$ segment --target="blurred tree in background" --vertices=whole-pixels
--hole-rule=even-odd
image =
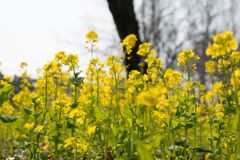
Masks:
[[[137,41],[135,46],[132,50],[131,54],[126,57],[124,61],[125,61],[126,71],[127,69],[127,76],[131,70],[140,70],[138,66],[139,63],[144,61],[142,56],[136,54],[139,46],[140,43],[141,45],[141,40],[139,34],[139,28],[138,23],[136,19],[135,13],[134,11],[133,0],[107,0],[109,5],[109,8],[112,14],[121,41],[123,41],[124,38],[130,34],[135,34],[137,37],[138,41]],[[147,65],[145,65],[144,69],[145,67],[144,73],[146,73]]]
[[[163,70],[170,67],[174,69],[178,68],[177,63],[178,54],[183,50],[188,49],[192,49],[200,58],[197,63],[197,78],[204,84],[209,82],[205,72],[205,62],[212,58],[206,56],[205,52],[208,46],[208,42],[212,41],[212,36],[218,32],[220,33],[228,30],[233,31],[234,35],[237,39],[239,45],[240,33],[239,29],[240,25],[239,19],[240,15],[240,11],[236,9],[240,8],[240,1],[236,0],[216,0],[212,1],[206,0],[181,0],[177,1],[173,0],[140,0],[136,1],[130,0],[107,0],[121,41],[129,34],[136,34],[139,40],[138,43],[133,52],[131,61],[126,61],[126,65],[130,65],[131,67],[127,69],[128,72],[137,68],[137,64],[143,60],[143,58],[136,55],[136,50],[141,42],[149,42],[153,45],[150,47],[156,49],[156,56],[162,59],[163,63]],[[220,74],[216,72],[216,77]]]

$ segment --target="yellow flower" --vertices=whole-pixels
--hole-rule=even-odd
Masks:
[[[90,135],[91,135],[95,134],[96,130],[96,126],[88,126],[88,129],[87,134]]]
[[[97,124],[101,123],[102,120],[98,119],[96,121]]]
[[[163,64],[161,59],[159,58],[158,57],[156,61],[157,67],[162,67],[162,63]]]
[[[155,49],[152,49],[150,52],[151,55],[155,55],[156,51],[155,53]]]
[[[154,63],[156,59],[156,57],[154,56],[148,56],[144,61],[149,64],[148,65],[149,69],[150,67],[154,66],[155,63]]]
[[[197,68],[196,65],[197,64],[193,64],[192,66],[195,70]]]
[[[191,51],[193,50],[184,50],[184,51],[179,53],[179,58],[176,60],[180,61],[178,62],[178,66],[186,65],[188,60],[189,60],[193,57],[195,53],[193,52]]]
[[[206,51],[206,55],[212,55],[212,58],[217,58],[219,56],[223,56],[221,57],[226,58],[231,50],[236,50],[237,48],[236,39],[232,36],[233,32],[229,31],[225,31],[224,33],[219,34],[219,33],[215,36],[213,38],[214,43],[212,46],[210,42],[207,50]]]
[[[200,59],[201,58],[197,55],[195,55],[193,59],[196,60]]]
[[[63,64],[65,61],[66,55],[64,51],[61,51],[57,52],[54,56],[56,61],[61,61]]]
[[[150,49],[151,44],[149,43],[145,43],[147,42],[144,43],[139,46],[139,51],[138,49],[137,54],[145,57],[148,53]]]
[[[71,71],[74,69],[72,68],[77,68],[79,60],[78,59],[78,55],[77,54],[73,55],[74,54],[69,54],[66,59],[65,61],[65,65],[69,65],[69,70]]]
[[[207,100],[209,100],[214,96],[214,92],[210,90],[210,92],[209,90],[205,96]]]
[[[13,80],[12,79],[12,76],[5,76],[2,78],[6,79],[10,84]]]
[[[22,68],[25,66],[27,66],[27,63],[23,62],[22,62],[20,66]]]
[[[44,65],[43,70],[48,71],[50,70],[53,71],[57,68],[57,64],[56,61],[51,61],[53,62],[48,62]]]
[[[238,69],[233,72],[235,73],[232,73],[231,82],[232,85],[239,86],[240,84],[240,70]]]
[[[125,47],[126,49],[127,54],[130,54],[132,52],[132,48],[135,47],[135,46],[137,39],[136,35],[132,34],[129,35],[125,38],[121,44],[121,45]]]
[[[29,130],[33,129],[35,124],[34,122],[30,124],[28,123],[25,124],[24,127],[25,128]]]
[[[86,114],[84,111],[80,110],[77,108],[75,109],[74,109],[70,112],[69,116],[70,118],[74,118],[76,116],[77,117],[82,116]]]
[[[84,123],[84,120],[82,118],[78,118],[76,121],[77,124],[80,125]]]
[[[86,43],[88,43],[92,41],[93,42],[98,42],[98,36],[96,32],[95,31],[92,31],[88,32],[86,36],[87,40]]]
[[[154,106],[152,105],[157,105],[157,104],[159,101],[160,96],[165,94],[166,92],[167,94],[167,89],[164,87],[158,87],[154,88],[150,88],[148,91],[142,92],[141,91],[137,97],[137,104],[143,104],[148,106],[149,107]]]
[[[36,132],[39,133],[41,132],[44,127],[43,125],[39,125],[36,129]]]
[[[161,120],[161,116],[159,112],[158,111],[154,111],[152,114],[152,118],[159,122]]]
[[[187,90],[189,90],[194,89],[195,85],[193,82],[188,81],[184,84],[187,88]]]
[[[25,138],[26,138],[26,135],[24,134],[20,137]]]
[[[229,61],[225,61],[224,59],[219,59],[218,63],[217,67],[218,66],[220,74],[222,71],[221,67],[222,69],[224,65],[225,69],[227,66],[228,65],[231,63]],[[226,70],[226,72],[227,72],[227,71]]]
[[[207,72],[211,73],[209,74],[214,74],[215,72],[215,68],[216,62],[212,61],[209,61],[205,63],[206,71]]]

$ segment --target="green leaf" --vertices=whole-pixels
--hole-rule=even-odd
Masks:
[[[78,71],[80,72],[75,72],[74,75],[75,78],[79,77],[77,76],[83,71]]]
[[[187,129],[193,128],[194,127],[194,123],[192,122],[187,122],[185,126]]]
[[[231,113],[236,114],[237,107],[236,109],[236,107],[228,106],[224,106],[226,105],[223,106],[226,113],[227,114]]]
[[[84,77],[78,77],[76,78],[70,78],[70,82],[75,85],[78,86],[84,83],[83,80],[84,82]]]
[[[177,106],[177,111],[174,116],[177,117],[178,117],[182,114],[183,110],[180,106]]]
[[[132,159],[133,160],[138,159],[138,155],[136,154],[137,152],[137,148],[136,143],[137,142],[133,141],[133,149],[131,148],[132,144],[132,140],[130,139],[125,140],[129,142],[125,145],[125,150],[128,156],[128,159]],[[131,153],[133,153],[132,157],[131,158]]]
[[[3,123],[12,123],[16,121],[19,117],[20,116],[11,116],[5,115],[1,115],[0,118]]]
[[[160,77],[163,79],[164,79],[164,76],[166,72],[169,68],[168,68],[164,70]]]
[[[9,86],[7,86],[0,89],[0,107],[1,107],[3,103],[9,99],[9,95],[15,90],[15,87],[11,85]]]
[[[186,142],[182,141],[175,141],[175,145],[179,146],[183,146],[184,148],[184,143]]]
[[[222,153],[222,147],[220,145],[217,150],[214,152],[218,155],[221,155]]]
[[[30,115],[34,113],[30,108],[24,107],[23,108],[24,112],[28,115]]]
[[[100,110],[99,109],[98,107],[95,107],[95,117],[100,120],[104,120],[108,118],[107,115]]]
[[[70,106],[71,108],[76,109],[79,103],[71,103]]]
[[[127,153],[123,153],[125,154],[121,155],[121,157],[119,157],[119,160],[129,160],[128,155]]]
[[[165,152],[168,156],[172,157],[172,154],[170,149],[166,148],[164,150],[164,154]],[[175,146],[175,150],[177,147],[178,146]],[[169,147],[174,148],[172,146]]]
[[[211,150],[202,148],[203,147],[195,147],[191,148],[188,149],[192,150],[195,150],[197,152],[206,152],[215,153]]]
[[[127,107],[123,113],[124,116],[132,120],[134,117],[131,110],[128,108]]]
[[[183,104],[185,101],[185,97],[180,94],[177,95],[179,102],[180,100]]]
[[[22,118],[18,118],[15,122],[12,123],[13,127],[20,129],[22,129],[23,123],[23,122]]]
[[[39,155],[41,159],[42,160],[48,160],[48,156],[43,153],[40,153]]]
[[[117,136],[120,132],[119,126],[115,124],[111,124],[111,126],[114,136],[116,136],[117,138]]]
[[[122,132],[120,137],[118,138],[117,142],[118,146],[119,144],[123,144],[124,140],[127,138],[129,131],[128,130],[124,128]]]
[[[153,160],[152,153],[151,154],[152,149],[152,146],[150,144],[146,144],[140,141],[138,141],[137,144],[137,149],[140,159],[141,160]]]
[[[181,116],[188,118],[192,117],[191,116],[189,113],[184,112]]]
[[[77,127],[75,125],[68,121],[67,122],[67,129],[71,129]]]
[[[222,104],[222,102],[227,98],[222,96],[218,99],[220,99],[220,103]]]
[[[213,136],[214,140],[218,140],[220,138],[220,134],[216,133],[215,132]]]

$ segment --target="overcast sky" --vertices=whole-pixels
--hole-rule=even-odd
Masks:
[[[0,61],[2,64],[0,67],[0,71],[5,75],[19,75],[22,73],[19,71],[21,62],[26,62],[28,65],[27,69],[29,74],[34,78],[37,78],[36,69],[41,68],[48,61],[52,61],[55,54],[59,51],[66,51],[66,53],[78,54],[80,58],[80,65],[81,69],[85,70],[90,59],[90,55],[85,48],[85,36],[88,31],[95,30],[99,35],[98,51],[97,55],[103,60],[107,57],[101,55],[103,54],[108,55],[116,52],[119,49],[112,50],[108,47],[112,44],[118,44],[119,38],[106,0],[43,0],[39,1],[33,0],[0,0]]]

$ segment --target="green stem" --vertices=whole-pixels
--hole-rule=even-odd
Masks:
[[[187,141],[187,129],[186,124],[187,126],[187,120],[185,116],[185,137],[184,150],[184,156],[185,160],[187,160],[187,153],[186,149]]]
[[[132,121],[132,133],[131,138],[132,136],[131,145],[131,159],[133,159],[133,150],[134,136],[134,118]]]
[[[224,75],[225,83],[227,86],[228,89],[228,81],[225,67],[223,61],[223,57],[221,56],[222,63]]]
[[[196,130],[197,130],[196,126],[197,122],[196,124],[196,118],[194,121],[195,125],[194,126],[194,147],[196,147]],[[193,104],[195,107],[195,115],[197,118],[197,114],[196,107],[197,109],[195,97],[193,99]],[[195,89],[193,89],[193,95],[195,96]]]
[[[47,108],[47,75],[48,77],[47,73],[47,69],[46,72],[46,78],[45,91],[45,108]]]
[[[124,61],[126,57],[126,49],[124,52],[123,62],[122,60],[122,65],[120,66],[123,66]]]
[[[99,83],[98,70],[97,71],[97,106],[98,108],[99,98]]]
[[[55,91],[55,95],[54,100],[58,99],[57,98],[57,92],[58,84],[58,80],[56,76],[55,81],[55,88],[56,86]]]
[[[57,160],[58,158],[58,137],[55,141],[55,158],[53,159]],[[58,133],[58,126],[56,126],[56,130]],[[56,123],[56,125],[57,125],[57,124]]]
[[[189,68],[190,64],[188,59],[187,61],[187,65],[188,73],[188,82],[190,82],[191,73],[190,72],[190,66]],[[189,112],[189,105],[186,105],[186,112]],[[188,98],[188,102],[189,100],[189,98],[190,92],[187,88]]]
[[[118,94],[118,83],[115,71],[113,68],[114,71],[115,81],[116,84],[115,87],[116,92],[115,90],[116,94],[116,98],[117,108],[119,112],[123,122],[125,128],[125,124],[124,119],[121,112],[119,104],[119,100],[118,97],[119,99]],[[114,69],[114,65],[113,63],[113,67]]]

